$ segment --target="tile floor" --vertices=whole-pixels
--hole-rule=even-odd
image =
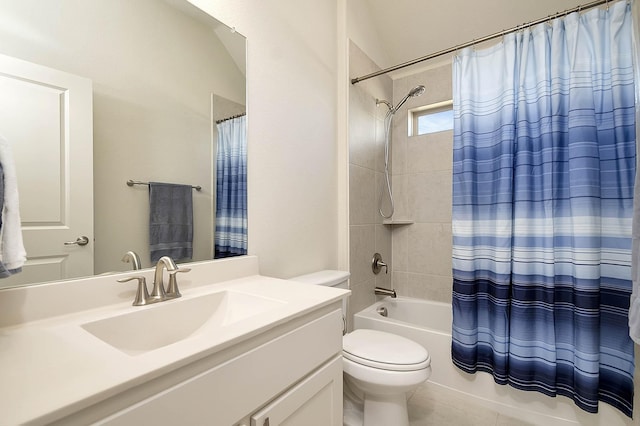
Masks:
[[[408,402],[410,426],[534,426],[534,424],[506,416],[483,406],[480,402],[465,397],[459,393],[427,382],[417,390]]]

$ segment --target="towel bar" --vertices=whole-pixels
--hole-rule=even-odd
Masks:
[[[126,184],[131,187],[135,185],[149,185],[149,182],[136,181],[132,180],[127,180]],[[194,189],[198,190],[196,191],[201,191],[202,187],[198,185],[199,186],[192,186],[194,185],[190,186]]]

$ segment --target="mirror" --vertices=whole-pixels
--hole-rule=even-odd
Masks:
[[[99,274],[130,270],[133,264],[122,262],[123,255],[131,250],[139,254],[144,268],[151,266],[149,255],[149,199],[147,185],[126,186],[128,180],[144,182],[153,181],[186,184],[202,187],[201,191],[193,191],[194,232],[192,261],[212,259],[215,209],[215,167],[216,121],[244,112],[246,103],[245,38],[185,0],[47,0],[0,0],[0,54],[23,60],[91,80],[93,157],[93,192],[83,194],[93,200],[93,229],[82,229],[65,237],[70,242],[83,235],[89,236],[90,243],[84,247],[70,245],[65,253],[92,252],[93,272]],[[43,165],[61,158],[59,183],[65,191],[65,169],[80,167],[71,160],[67,163],[66,145],[43,159],[41,147],[17,148],[14,153],[20,191],[20,206],[36,199],[44,210],[42,193],[49,192],[40,185],[25,191],[22,183],[30,180],[26,173],[38,173]],[[0,288],[86,275],[67,274],[66,253],[50,261],[39,255],[42,266],[0,281]],[[54,208],[60,218],[52,219],[30,215],[23,219],[23,229],[44,225],[50,228],[66,228],[68,219],[80,214],[67,205],[64,192],[58,196],[60,206]],[[25,235],[25,243],[38,247],[46,244]]]

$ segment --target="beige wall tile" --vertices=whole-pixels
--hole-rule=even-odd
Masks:
[[[406,78],[402,78],[400,79],[393,80],[393,105],[397,105],[397,104],[405,95],[408,91],[408,82]]]
[[[399,295],[406,296],[408,295],[407,285],[408,281],[408,274],[405,272],[400,272],[394,271],[392,274],[393,287]]]
[[[371,257],[375,248],[375,229],[374,225],[352,225],[350,228],[350,263],[351,281],[352,285],[358,285],[367,281],[374,281],[375,278],[370,267],[370,263]]]
[[[389,160],[391,165],[390,170],[393,175],[403,174],[407,172],[407,138],[398,135],[399,132],[395,132],[390,143],[390,155]],[[394,117],[394,125],[397,125],[398,119]]]
[[[409,175],[401,174],[401,175],[392,175],[392,191],[394,200],[395,210],[393,217],[394,220],[403,219],[413,219],[413,214],[409,206],[408,191]]]
[[[452,263],[452,241],[451,224],[427,223],[417,223],[412,225],[409,232],[408,245],[408,272],[439,275],[445,276],[450,274]]]
[[[453,131],[446,131],[426,135],[414,136],[408,138],[406,150],[407,164],[407,173],[421,173],[429,171],[446,170],[451,171],[453,166]]]
[[[452,299],[452,277],[428,274],[411,274],[407,274],[407,282],[406,286],[409,296],[424,299],[447,303],[451,303]]]
[[[390,147],[390,152],[391,170],[393,174],[403,174],[407,172],[407,157],[406,159],[407,151],[407,129],[406,114],[399,112],[394,115],[392,125],[392,135]]]
[[[355,225],[372,224],[376,219],[376,191],[375,183],[376,171],[352,164],[349,167],[350,174],[349,181],[349,210],[350,224]]]
[[[432,300],[430,296],[430,292],[431,288],[430,284],[426,278],[428,276],[424,274],[408,273],[406,275],[406,282],[404,287],[404,291],[400,294],[403,296],[422,299]]]
[[[408,175],[407,197],[409,204],[409,209],[415,222],[424,223],[431,223],[436,222],[451,223],[452,217],[452,176],[451,171],[438,171],[416,174],[412,174]]]
[[[391,229],[385,225],[375,225],[375,251],[381,254],[383,261],[389,266],[386,274],[384,268],[379,274],[375,275],[375,285],[386,288],[391,288],[391,280],[393,268],[392,254]],[[371,259],[373,259],[373,251],[371,254]]]
[[[353,288],[358,307],[363,308],[375,300],[371,294],[374,285],[397,288],[400,293],[433,300],[451,301],[451,181],[453,136],[451,131],[417,137],[407,137],[407,109],[451,99],[451,66],[444,66],[393,81],[382,78],[384,82],[361,85],[357,91],[352,90],[350,110],[350,150],[352,159],[350,183],[351,265]],[[378,213],[380,190],[385,183],[383,174],[384,158],[384,117],[388,109],[375,106],[375,98],[391,100],[395,104],[419,83],[426,86],[425,95],[411,99],[394,115],[391,140],[392,186],[396,210],[394,219],[412,219],[413,225],[388,227],[381,225],[382,219]],[[390,266],[391,274],[374,276],[370,268],[371,257],[378,251]],[[361,71],[376,66],[355,46],[350,46],[358,51],[353,57]],[[385,211],[389,213],[389,201],[385,194],[383,204]]]
[[[401,200],[399,211],[407,215],[401,218],[414,220],[414,225],[392,228],[392,246],[394,266],[393,285],[403,295],[446,302],[451,301],[451,208],[453,131],[448,131],[414,137],[407,136],[407,110],[413,108],[452,99],[451,65],[441,67],[420,72],[413,75],[398,79],[393,82],[394,102],[398,102],[412,88],[420,84],[425,85],[426,91],[422,96],[409,99],[394,119],[394,148],[399,140],[403,142],[402,155],[394,156],[394,193],[397,200]]]
[[[374,170],[376,165],[376,123],[370,111],[369,112],[363,104],[366,102],[373,102],[369,95],[364,101],[362,96],[356,95],[363,90],[360,88],[354,88],[350,93],[350,104],[351,106],[349,120],[349,133],[350,137],[349,144],[349,162],[360,166],[366,168]]]
[[[392,230],[392,258],[394,267],[393,271],[404,272],[408,272],[408,240],[410,225],[405,226],[395,226]]]
[[[376,108],[375,131],[375,149],[374,153],[375,159],[375,170],[379,172],[384,172],[384,150],[386,135],[386,131],[384,119],[386,106],[382,105]],[[389,162],[390,171],[393,164],[391,154],[390,153]]]
[[[375,284],[375,279],[370,280],[357,284],[352,284],[351,289],[352,293],[349,299],[347,313],[347,325],[349,330],[352,330],[353,319],[353,315],[374,303],[376,299],[374,292]]]
[[[349,52],[349,68],[350,78],[352,78],[380,70],[380,67],[372,60],[354,43],[350,41]],[[371,94],[374,98],[391,99],[393,91],[393,81],[388,76],[380,76],[380,77],[367,80],[361,82],[356,85],[351,85],[351,88],[356,87],[362,87],[366,93]]]
[[[452,69],[450,63],[441,67],[426,70],[404,78],[407,90],[421,84],[425,86],[425,93],[421,96],[413,99],[408,102],[409,108],[414,108],[422,105],[440,102],[452,99]],[[394,91],[396,86],[394,80]]]

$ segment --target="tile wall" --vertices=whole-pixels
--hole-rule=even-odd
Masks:
[[[451,264],[452,251],[451,206],[453,130],[420,136],[408,136],[408,109],[452,99],[452,88],[451,65],[447,64],[398,79],[393,81],[394,104],[398,103],[414,86],[423,85],[427,88],[423,95],[410,99],[394,116],[392,149],[393,172],[393,190],[396,201],[396,218],[412,220],[413,225],[394,225],[392,233],[392,256],[393,284],[400,295],[446,302],[451,302],[452,281]]]
[[[388,109],[385,105],[376,106],[376,99],[392,99],[393,81],[385,75],[350,86],[349,115],[349,195],[350,269],[351,275],[350,284],[352,292],[347,317],[351,320],[354,313],[373,303],[376,299],[373,291],[375,286],[390,287],[392,273],[374,275],[371,268],[371,261],[375,252],[381,253],[384,261],[391,264],[391,228],[382,224],[382,218],[378,213],[378,205],[379,189],[383,182],[384,176],[384,117]],[[352,78],[376,71],[380,68],[352,42],[349,54],[350,74]]]

